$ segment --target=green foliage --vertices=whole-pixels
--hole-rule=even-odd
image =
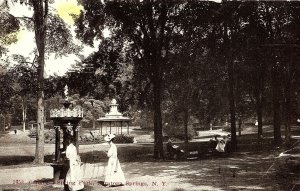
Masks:
[[[133,143],[134,141],[134,137],[129,135],[121,134],[117,135],[116,136],[114,139],[114,143]]]
[[[18,20],[19,19],[17,19],[8,13],[9,12],[4,10],[6,9],[1,10],[3,9],[1,7],[0,14],[0,24],[1,28],[0,35],[0,47],[2,47],[1,50],[3,47],[4,45],[8,45],[13,43],[17,41],[17,31],[19,30],[20,26],[19,26],[20,24]],[[0,55],[4,51],[0,50]]]
[[[81,123],[81,128],[86,129],[91,129],[93,125],[92,120],[82,120]]]
[[[185,138],[184,127],[181,125],[166,125],[168,126],[164,126],[163,130],[169,138],[173,138],[181,140],[185,140]],[[197,134],[192,126],[188,126],[188,139],[191,140]]]
[[[15,61],[19,63],[15,65],[9,71],[14,79],[16,84],[14,89],[15,89],[16,94],[21,95],[19,96],[30,95],[35,95],[37,91],[37,69],[34,67],[35,61],[33,61],[30,66],[28,59],[21,55],[13,55],[14,62]]]
[[[13,84],[13,80],[12,76],[8,73],[0,75],[0,84],[1,88],[0,89],[0,113],[9,113],[11,108],[12,103],[11,100],[12,96],[13,98],[14,93]]]
[[[55,130],[51,129],[53,130],[45,131],[44,135],[45,137],[45,142],[53,142],[55,139]]]
[[[65,22],[57,15],[53,15],[49,14],[48,19],[48,25],[46,37],[46,49],[47,53],[55,53],[57,57],[58,56],[62,56],[68,54],[74,54],[78,55],[80,51],[83,48],[78,45],[76,45],[73,41],[71,32]]]
[[[196,1],[182,2],[169,2],[155,1],[147,2],[129,1],[123,2],[109,1],[104,4],[100,1],[94,0],[81,0],[84,9],[76,23],[77,27],[77,36],[84,42],[92,46],[94,41],[99,39],[98,50],[80,63],[81,69],[75,72],[69,73],[67,77],[47,79],[45,83],[47,103],[47,108],[61,106],[57,98],[62,99],[62,92],[64,85],[68,83],[72,97],[71,100],[84,109],[85,117],[82,128],[92,128],[91,120],[104,115],[112,98],[117,98],[121,112],[128,111],[133,118],[133,124],[151,128],[161,122],[160,112],[164,122],[172,121],[171,130],[164,129],[169,135],[177,138],[183,136],[183,122],[192,123],[191,117],[196,118],[200,124],[206,126],[210,123],[223,123],[230,115],[228,100],[235,101],[231,106],[231,116],[236,115],[243,120],[255,116],[259,104],[264,113],[262,118],[269,118],[274,111],[271,101],[273,90],[278,93],[277,103],[280,107],[275,111],[283,114],[282,119],[288,120],[289,115],[297,116],[300,76],[298,63],[299,59],[299,7],[293,3],[253,2],[245,3],[237,2],[233,4],[225,1],[219,4],[211,2]],[[17,104],[11,104],[15,100],[10,99],[17,91],[27,95],[28,86],[33,78],[27,75],[31,72],[18,66],[15,73],[20,80],[13,81],[11,76],[5,79],[0,78],[1,85],[5,87],[1,91],[1,110],[19,112]],[[78,50],[70,42],[70,33],[59,18],[50,14],[49,19],[49,29],[47,38],[49,50],[60,51],[67,53]],[[8,15],[10,31],[2,30],[5,34],[16,31],[18,27],[16,21]],[[110,30],[111,36],[104,38],[101,31],[105,28]],[[28,62],[27,58],[15,57],[19,62]],[[228,84],[233,85],[228,92]],[[92,106],[91,98],[95,99]],[[0,24],[7,25],[2,20]],[[277,78],[277,83],[271,83]],[[289,107],[288,103],[295,103]],[[154,113],[157,118],[153,120]]]
[[[36,128],[32,128],[34,129],[30,129],[29,136],[32,137],[36,137]]]
[[[153,129],[153,112],[150,111],[145,108],[146,109],[134,111],[130,111],[132,112],[132,125],[135,126],[139,126],[144,129]]]

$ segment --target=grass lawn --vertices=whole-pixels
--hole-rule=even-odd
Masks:
[[[204,190],[235,190],[276,190],[281,191],[290,190],[300,178],[300,169],[291,169],[283,165],[278,158],[279,153],[286,149],[283,147],[274,147],[272,143],[272,131],[265,131],[263,141],[258,144],[255,133],[246,133],[237,137],[238,144],[238,148],[237,152],[220,155],[214,155],[209,153],[209,142],[189,142],[187,149],[183,142],[174,143],[189,151],[198,151],[200,157],[195,160],[171,160],[167,159],[157,160],[153,160],[153,144],[149,143],[129,144],[118,144],[118,153],[120,161],[128,178],[134,180],[144,180],[143,177],[157,178],[166,177],[170,177],[169,180],[175,185],[179,184],[186,185],[182,190],[188,190],[187,184],[201,188]],[[99,145],[96,149],[90,152],[80,153],[83,163],[106,163],[107,159],[106,155],[103,151],[107,150],[107,146]],[[7,156],[0,156],[0,165],[4,166],[20,164],[27,165],[33,162],[34,156],[14,156],[12,153]],[[298,127],[293,127],[293,135],[300,135],[300,131]],[[48,155],[45,158],[45,162],[52,163],[52,156]],[[98,190],[100,189],[87,186],[87,190]],[[22,142],[22,138],[18,141]],[[1,144],[6,144],[6,141]],[[166,149],[166,144],[163,148]],[[124,190],[123,188],[118,190]],[[9,139],[4,140],[9,141]]]
[[[182,191],[188,190],[223,191],[251,191],[255,190],[266,191],[285,191],[290,190],[294,185],[295,181],[299,180],[299,174],[291,171],[285,168],[277,168],[278,164],[277,157],[281,150],[275,149],[263,149],[260,151],[241,151],[223,156],[209,156],[203,157],[197,160],[185,160],[177,161],[165,160],[155,161],[149,155],[152,151],[152,145],[146,145],[138,147],[133,147],[119,146],[120,159],[122,167],[128,182],[144,182],[149,185],[154,181],[165,181],[169,187],[157,189],[150,186],[146,188],[136,187],[123,187],[111,188],[108,190],[139,190],[143,189],[152,190],[159,190]],[[82,158],[88,162],[106,162],[107,160],[100,150],[90,153],[83,153]],[[49,186],[41,187],[41,185],[34,185],[30,190],[34,190],[57,191],[62,189]],[[107,189],[102,186],[94,186],[86,185],[87,190],[95,191]]]

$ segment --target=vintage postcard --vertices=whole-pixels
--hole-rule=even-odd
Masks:
[[[0,191],[73,191],[77,190],[94,191],[106,190],[127,191],[149,190],[154,191],[295,191],[300,190],[300,125],[300,77],[300,3],[296,1],[238,1],[220,0],[216,1],[182,0],[114,0],[0,0]]]

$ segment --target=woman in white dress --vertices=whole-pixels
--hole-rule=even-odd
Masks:
[[[105,172],[105,178],[104,185],[105,183],[106,187],[113,186],[121,185],[125,185],[126,180],[125,179],[123,171],[122,171],[120,163],[117,156],[117,148],[115,144],[113,142],[115,135],[111,134],[109,134],[103,139],[109,143],[110,147],[107,153],[107,157],[109,158],[107,166]]]
[[[84,187],[84,183],[83,185],[82,179],[81,162],[80,157],[77,152],[77,150],[73,143],[70,141],[69,140],[69,144],[66,149],[66,157],[69,161],[69,167],[70,167],[67,173],[65,180],[65,184],[68,185],[69,190],[72,191],[82,190]]]
[[[229,139],[225,136],[224,135],[222,140],[218,140],[216,136],[215,139],[217,141],[217,145],[215,149],[217,149],[215,150],[221,153],[224,153],[225,152],[225,148],[227,144],[228,140]]]

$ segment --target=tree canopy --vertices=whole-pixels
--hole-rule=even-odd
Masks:
[[[272,123],[274,131],[274,144],[281,144],[281,125],[285,125],[285,141],[289,142],[291,133],[289,128],[298,116],[299,74],[299,34],[300,29],[299,20],[299,2],[234,2],[224,1],[220,3],[205,1],[157,1],[153,0],[135,1],[112,1],[80,0],[83,9],[76,22],[76,36],[84,43],[97,46],[98,50],[86,58],[77,63],[78,67],[63,77],[54,77],[45,82],[48,100],[60,95],[64,84],[68,84],[71,92],[86,100],[91,99],[98,100],[99,111],[100,105],[106,103],[101,101],[116,98],[120,104],[120,110],[142,118],[144,114],[152,115],[149,126],[153,127],[155,140],[154,149],[154,158],[163,158],[163,133],[166,123],[182,127],[185,137],[185,141],[188,142],[188,128],[194,124],[195,128],[207,128],[210,124],[221,125],[229,122],[233,149],[238,145],[237,131],[243,123],[258,120],[257,135],[258,141],[262,138],[263,132],[262,123]],[[70,34],[59,18],[54,15],[49,15],[46,42],[46,51],[52,51],[62,55],[80,50],[78,46],[70,43]],[[19,24],[12,21],[11,31],[17,30]],[[103,30],[111,31],[109,36],[104,35]]]

